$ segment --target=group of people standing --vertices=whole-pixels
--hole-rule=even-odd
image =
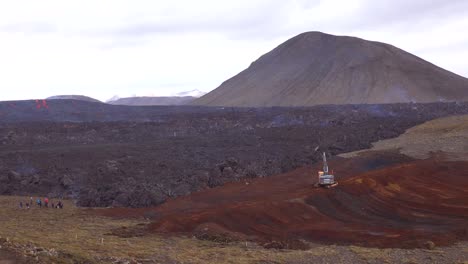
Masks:
[[[46,196],[42,202],[41,198],[37,198],[36,203],[37,206],[41,208],[42,208],[43,205],[46,209],[47,208],[49,207],[49,203],[51,205],[50,207],[52,208],[63,209],[63,203],[60,199],[56,204],[54,202],[48,203],[50,202],[48,198]],[[35,200],[31,196],[29,202],[23,203],[23,201],[20,201],[19,204],[20,209],[22,209],[24,206],[26,209],[30,209],[33,205],[33,201]]]

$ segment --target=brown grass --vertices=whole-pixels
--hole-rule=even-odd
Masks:
[[[66,263],[95,263],[111,262],[109,258],[133,259],[159,261],[166,263],[257,263],[263,261],[277,261],[282,262],[308,255],[324,255],[337,254],[332,248],[320,247],[305,251],[283,250],[267,250],[253,243],[245,242],[222,244],[185,237],[165,237],[157,235],[148,235],[141,237],[122,238],[117,236],[107,235],[113,230],[124,227],[130,227],[142,223],[146,224],[146,220],[120,220],[97,216],[88,209],[75,208],[70,201],[65,201],[64,209],[39,208],[35,206],[29,210],[17,208],[20,200],[26,201],[26,197],[10,197],[0,196],[0,238],[7,238],[10,242],[20,245],[31,245],[47,249],[54,249],[60,252],[59,256],[53,257],[39,257],[39,260],[45,263],[51,262]]]
[[[360,256],[362,258],[368,261],[377,260],[381,261],[382,262],[386,262],[390,261],[389,254],[391,250],[389,249],[383,249],[367,248],[355,246],[350,246],[349,249],[353,252]]]
[[[55,256],[39,255],[38,263],[117,263],[116,260],[137,260],[141,263],[198,263],[215,264],[228,263],[251,264],[281,263],[294,264],[317,263],[349,263],[388,262],[392,263],[398,259],[391,257],[391,253],[401,249],[380,249],[356,247],[328,246],[312,244],[310,250],[287,250],[265,249],[251,242],[218,243],[187,237],[174,236],[170,237],[155,234],[128,238],[106,235],[115,230],[120,230],[124,227],[131,228],[139,224],[146,224],[145,219],[117,219],[98,216],[90,209],[75,208],[70,201],[66,201],[64,210],[57,209],[33,208],[29,210],[18,208],[18,201],[27,199],[23,197],[10,197],[0,196],[0,244],[7,239],[11,242],[7,244],[21,254],[25,254],[23,246],[40,247],[48,250],[55,249],[59,253]],[[455,259],[465,259],[467,247],[462,244],[460,249],[454,249],[457,255]],[[415,256],[419,254],[427,255],[435,253],[416,250]],[[450,258],[447,263],[454,263]],[[343,253],[347,253],[347,257],[343,257]]]

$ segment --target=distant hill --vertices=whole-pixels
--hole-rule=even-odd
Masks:
[[[53,96],[46,98],[47,100],[62,99],[66,99],[79,100],[91,102],[102,102],[98,100],[87,96],[79,95],[55,95],[57,96]]]
[[[306,32],[290,39],[252,63],[247,69],[223,83],[216,89],[193,102],[193,104],[211,106],[248,106],[252,107],[275,106],[308,106],[322,104],[361,104],[413,102],[468,101],[468,79],[445,70],[407,52],[388,44],[360,39],[354,37],[329,35],[319,32]]]
[[[120,98],[106,102],[109,104],[118,105],[146,106],[151,105],[183,105],[187,104],[196,99],[196,97],[190,96],[174,96],[170,97],[134,97]]]

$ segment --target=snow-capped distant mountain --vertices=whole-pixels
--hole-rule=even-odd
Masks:
[[[119,100],[121,97],[117,96],[119,95],[115,95],[109,99],[105,101],[106,103]]]
[[[196,89],[193,90],[175,93],[171,95],[156,95],[152,93],[143,95],[135,95],[127,97],[121,97],[116,95],[105,102],[109,104],[130,105],[182,105],[187,104],[192,101],[202,96],[207,93]]]
[[[193,89],[195,90],[186,91],[177,93],[176,92],[173,96],[185,97],[186,96],[196,97],[200,97],[206,94],[206,92],[201,91],[197,89]]]
[[[155,97],[145,96],[143,97],[136,97],[120,98],[116,100],[107,101],[108,104],[119,105],[128,105],[139,106],[160,105],[184,105],[189,103],[197,98],[188,96],[160,97]]]

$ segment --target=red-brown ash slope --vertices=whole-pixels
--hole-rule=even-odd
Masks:
[[[460,161],[440,161],[433,159],[409,161],[379,169],[353,175],[353,171],[346,172],[349,162],[335,162],[336,172],[348,177],[342,178],[338,187],[331,189],[322,189],[314,188],[316,169],[302,168],[286,174],[247,182],[237,182],[170,201],[155,210],[157,217],[150,228],[153,232],[221,235],[241,239],[250,239],[260,241],[288,241],[300,239],[330,243],[350,243],[359,245],[385,247],[413,247],[420,246],[429,239],[439,245],[449,244],[459,239],[467,239],[468,215],[468,162]]]

